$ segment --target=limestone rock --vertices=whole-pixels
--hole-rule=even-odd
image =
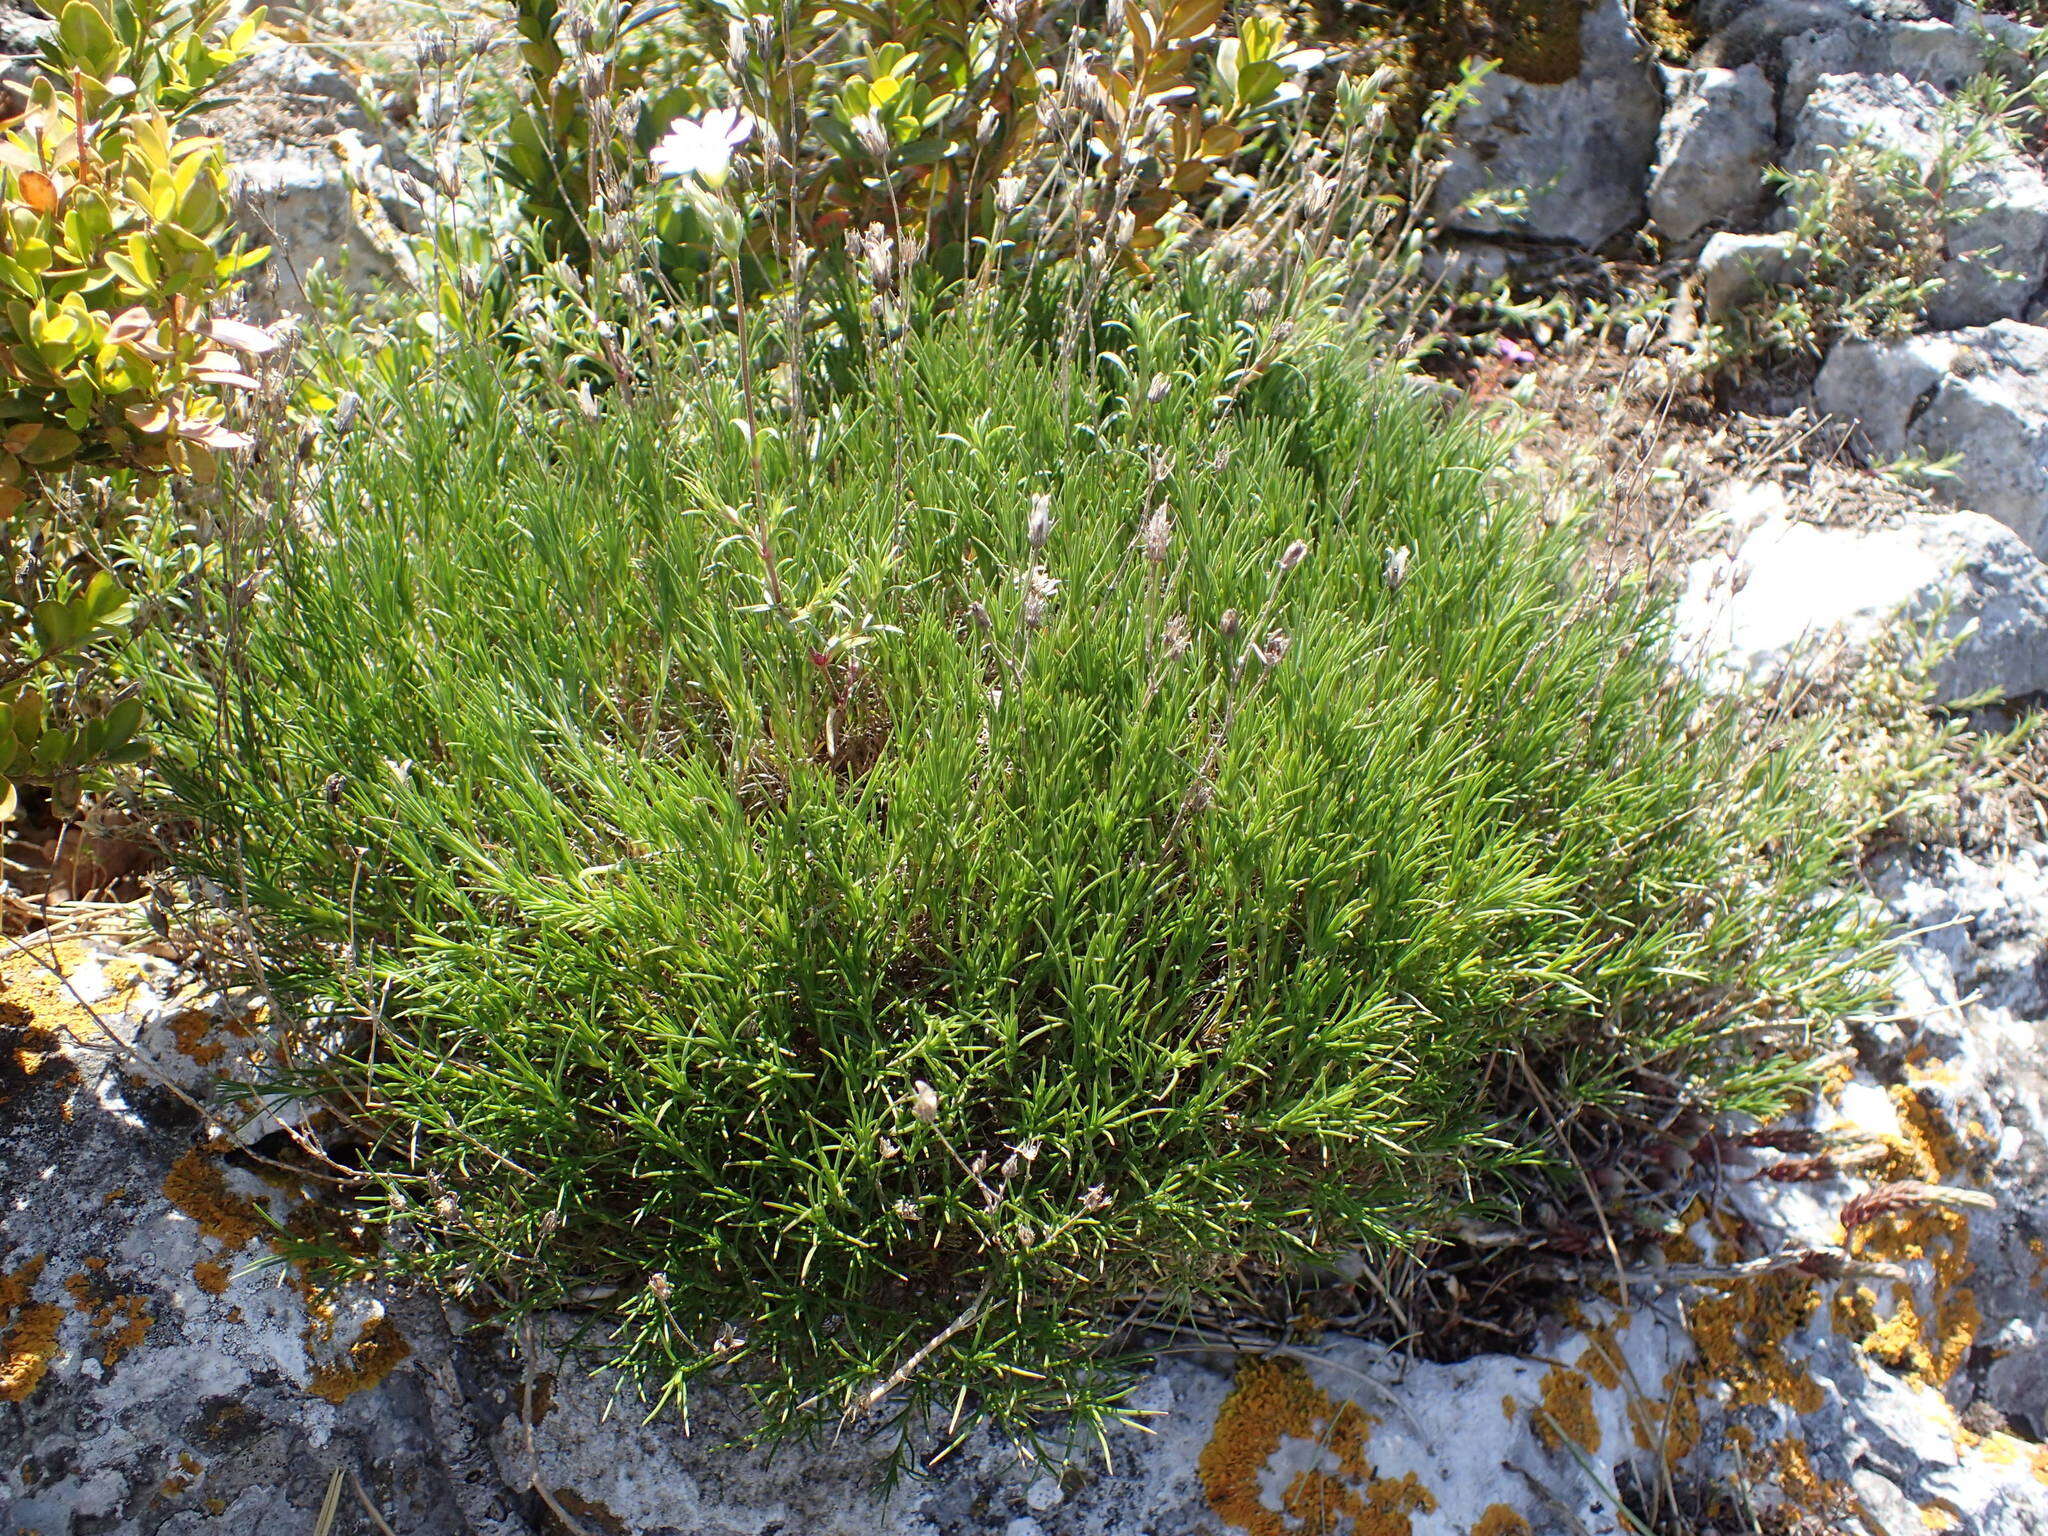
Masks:
[[[250,279],[252,306],[262,316],[306,308],[306,281],[320,271],[359,295],[398,274],[389,231],[420,228],[424,188],[398,137],[369,110],[352,76],[306,47],[268,37],[236,73],[233,99],[201,120],[201,128],[223,139],[231,162],[231,180],[241,229],[251,244],[270,244],[273,258]]]
[[[35,1536],[189,1536],[313,1528],[328,1488],[342,1492],[340,1531],[374,1529],[353,1488],[390,1528],[426,1536],[529,1536],[572,1528],[618,1536],[988,1536],[1230,1536],[1295,1528],[1281,1501],[1335,1511],[1356,1527],[1426,1536],[1616,1528],[1615,1491],[1749,1487],[1763,1509],[1828,1529],[1851,1494],[1872,1521],[1932,1520],[1960,1536],[2030,1536],[2048,1522],[2039,1446],[1998,1425],[2028,1423],[2043,1390],[2036,1234],[2047,1231],[2048,847],[1984,858],[1953,851],[1890,861],[1872,882],[1901,931],[1899,999],[1860,1034],[1850,1075],[1779,1133],[1833,1149],[1817,1162],[1735,1122],[1714,1131],[1697,1204],[1632,1274],[1625,1306],[1592,1296],[1542,1327],[1530,1350],[1434,1364],[1356,1338],[1262,1350],[1186,1349],[1144,1374],[1130,1400],[1152,1432],[1116,1431],[1062,1473],[980,1429],[932,1473],[884,1495],[873,1483],[880,1447],[851,1432],[771,1456],[729,1443],[744,1426],[714,1380],[692,1394],[689,1432],[671,1415],[648,1420],[631,1387],[590,1369],[601,1331],[570,1315],[497,1330],[421,1302],[347,1286],[317,1299],[295,1267],[256,1268],[272,1252],[266,1212],[292,1223],[323,1219],[291,1190],[201,1143],[195,1104],[213,1114],[207,1080],[262,1025],[164,963],[74,941],[0,964],[0,1165],[11,1181],[0,1207],[0,1514]],[[1903,1179],[1939,1189],[1864,1224],[1841,1246],[1850,1203]]]
[[[1658,155],[1647,193],[1652,226],[1666,239],[1684,247],[1710,228],[1744,224],[1760,214],[1767,199],[1764,173],[1776,150],[1776,105],[1773,85],[1760,66],[1749,64],[1738,70],[1711,68],[1666,71],[1668,106],[1658,136]]]
[[[1699,254],[1696,269],[1706,313],[1710,320],[1724,319],[1764,291],[1767,285],[1792,283],[1806,271],[1806,260],[1791,232],[1762,235],[1745,235],[1723,232],[1710,236]]]
[[[2048,272],[2048,179],[2007,140],[1985,161],[1962,169],[1948,195],[1962,217],[1946,229],[1942,287],[1929,304],[1927,322],[1936,329],[1975,325],[2022,315]],[[1934,88],[1899,76],[1823,75],[1796,117],[1786,167],[1794,172],[1822,169],[1853,144],[1900,153],[1922,167],[1935,164],[1963,131],[1945,113],[1945,100]]]
[[[1939,701],[1952,702],[1987,693],[2003,699],[2048,689],[2048,569],[2007,528],[1977,513],[1911,515],[1892,526],[1870,529],[1826,527],[1774,518],[1752,531],[1731,556],[1703,561],[1693,569],[1677,618],[1677,644],[1685,665],[1722,685],[1772,682],[1841,663],[1854,667],[1871,643],[1893,636],[1907,642],[1922,630],[1938,653],[1930,673]]]
[[[1944,501],[1989,515],[2010,528],[2039,555],[2048,556],[2048,329],[2003,320],[1990,326],[1888,342],[1838,343],[1815,383],[1815,400],[1821,410],[1857,424],[1867,448],[1886,459],[1913,451],[1933,459],[1954,458],[1952,472],[1936,481],[1933,489]]]
[[[1434,205],[1454,230],[1481,233],[1511,232],[1595,249],[1639,223],[1663,105],[1656,65],[1625,0],[1591,0],[1581,23],[1581,67],[1577,78],[1554,84],[1533,83],[1497,73],[1486,79],[1451,128],[1447,161]]]
[[[1959,4],[1950,20],[1854,21],[1790,35],[1781,44],[1783,87],[1781,107],[1788,120],[1798,115],[1823,76],[1833,74],[1898,75],[1947,95],[1987,71],[2021,72],[2039,30],[2011,18],[1981,13]]]

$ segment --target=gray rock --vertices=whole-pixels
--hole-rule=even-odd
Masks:
[[[1990,326],[1893,342],[1844,342],[1834,349],[1815,383],[1815,400],[1821,410],[1856,424],[1867,449],[1890,459],[1913,451],[1933,459],[1956,458],[1952,472],[1934,482],[1935,493],[1949,503],[1989,515],[2013,530],[2038,555],[2048,556],[2048,329],[2002,320]]]
[[[1480,233],[1511,232],[1595,249],[1640,222],[1663,109],[1657,67],[1625,0],[1592,0],[1581,24],[1582,66],[1575,80],[1541,85],[1496,73],[1484,81],[1452,127],[1446,165],[1435,195],[1435,210],[1455,230]],[[1502,207],[1501,198],[1521,203],[1519,207]]]
[[[1710,320],[1724,320],[1763,292],[1767,286],[1794,282],[1806,272],[1807,259],[1790,231],[1766,235],[1742,235],[1724,232],[1711,236],[1700,251],[1696,269],[1705,311]]]
[[[231,100],[204,117],[199,126],[222,140],[230,156],[232,186],[242,230],[251,244],[270,244],[273,259],[250,280],[251,309],[261,317],[307,308],[306,281],[321,271],[358,295],[398,275],[390,231],[420,228],[423,185],[399,138],[370,110],[352,77],[309,48],[271,38],[236,71]]]
[[[1986,694],[2003,699],[2048,689],[2048,569],[2006,527],[1977,513],[1911,515],[1891,526],[1869,529],[1838,528],[1772,519],[1749,534],[1732,555],[1703,561],[1693,569],[1677,615],[1677,647],[1684,665],[1721,685],[1757,685],[1841,666],[1855,668],[1873,643],[1892,637],[1911,647],[1923,635],[1935,656],[1930,675],[1938,702],[1949,703]]]
[[[1763,211],[1768,195],[1763,175],[1776,150],[1776,105],[1772,83],[1758,64],[1748,64],[1737,70],[1709,68],[1665,71],[1668,105],[1658,134],[1658,153],[1646,198],[1652,226],[1666,239],[1683,248],[1711,228],[1749,223]]]
[[[1959,167],[1947,197],[1958,215],[1945,230],[1941,289],[1929,303],[1928,322],[1937,329],[1973,325],[2021,315],[2048,272],[2048,178],[1994,129],[1994,148],[1988,159]],[[1900,76],[1823,75],[1798,113],[1785,166],[1795,172],[1822,169],[1852,145],[1899,153],[1921,167],[1932,167],[1951,154],[1963,130],[1948,117],[1945,100],[1934,88]]]
[[[266,317],[308,308],[306,284],[318,272],[339,280],[351,291],[363,293],[397,275],[397,266],[365,223],[347,163],[332,149],[304,149],[281,144],[264,157],[237,161],[232,167],[231,184],[240,229],[251,244],[268,244],[273,252],[269,261],[250,277],[251,309]]]
[[[2018,74],[2039,30],[2004,16],[1985,16],[1959,4],[1952,20],[1852,21],[1791,35],[1781,40],[1782,112],[1787,120],[1796,118],[1823,77],[1830,74],[1899,75],[1948,95],[1981,74],[2003,68]]]

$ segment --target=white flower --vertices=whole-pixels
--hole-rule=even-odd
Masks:
[[[751,136],[754,121],[739,109],[719,108],[706,113],[701,119],[678,118],[650,153],[650,162],[657,173],[666,177],[693,175],[707,188],[715,191],[722,188],[729,175],[734,150]]]

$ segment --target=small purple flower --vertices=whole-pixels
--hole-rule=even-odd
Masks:
[[[1498,356],[1509,363],[1519,366],[1533,365],[1537,360],[1536,353],[1508,336],[1501,336],[1496,341],[1494,349]]]

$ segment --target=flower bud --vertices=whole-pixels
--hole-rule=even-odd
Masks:
[[[1281,575],[1286,575],[1298,566],[1308,553],[1308,546],[1304,541],[1296,540],[1287,546],[1279,558],[1278,570]]]
[[[1233,608],[1225,611],[1220,620],[1219,629],[1224,640],[1233,640],[1241,628],[1241,618],[1237,610]]]
[[[914,1082],[911,1106],[914,1117],[922,1124],[931,1125],[936,1122],[940,1105],[937,1093],[929,1083],[921,1079]]]
[[[1411,556],[1411,549],[1406,545],[1388,549],[1383,570],[1383,578],[1389,592],[1397,592],[1407,579]]]
[[[1053,523],[1051,512],[1051,499],[1048,494],[1041,493],[1031,496],[1030,513],[1027,525],[1027,538],[1033,552],[1042,551],[1048,542]]]

